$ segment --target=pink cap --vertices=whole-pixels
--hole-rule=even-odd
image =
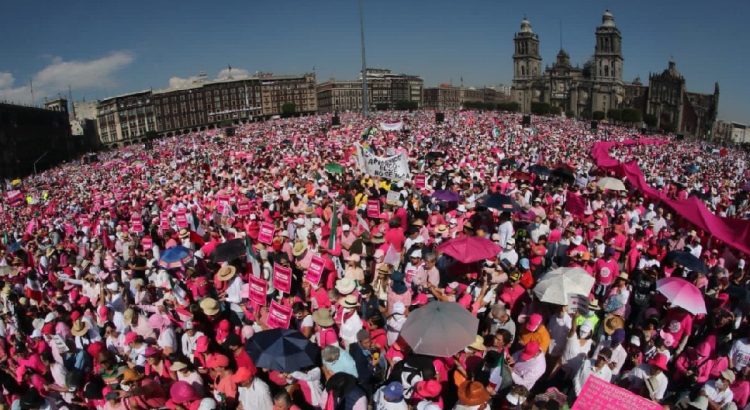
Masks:
[[[541,324],[543,319],[541,315],[536,313],[529,315],[528,321],[526,325],[526,330],[532,332],[536,331]]]

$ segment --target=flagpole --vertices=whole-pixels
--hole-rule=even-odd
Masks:
[[[363,7],[362,0],[358,0],[359,11],[360,25],[361,52],[362,68],[362,103],[363,115],[367,118],[369,115],[369,104],[367,84],[366,70],[365,45],[364,28]]]

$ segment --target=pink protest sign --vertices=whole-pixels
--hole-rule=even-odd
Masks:
[[[414,183],[416,188],[421,189],[425,188],[426,184],[426,178],[424,174],[419,174],[414,176]]]
[[[144,229],[142,222],[138,221],[133,221],[131,227],[131,232],[136,233],[142,233]]]
[[[291,268],[283,266],[277,263],[278,264],[274,264],[273,275],[273,286],[278,290],[287,294],[291,293],[291,281],[292,277]]]
[[[284,306],[280,304],[275,301],[272,301],[269,308],[268,316],[267,321],[267,325],[272,328],[279,328],[284,329],[288,328],[291,319],[292,313],[292,308],[288,306]]]
[[[237,204],[238,211],[238,215],[243,216],[249,215],[251,211],[250,205],[248,202],[244,201]]]
[[[305,276],[305,279],[314,285],[318,285],[322,276],[324,268],[324,259],[316,254],[312,258],[309,266]]]
[[[170,225],[168,220],[166,219],[161,219],[160,222],[160,229],[163,231],[170,229]]]
[[[188,227],[188,223],[187,218],[185,214],[180,214],[178,213],[175,217],[175,221],[178,227],[182,228],[186,228]]]
[[[251,302],[257,305],[266,305],[267,285],[266,280],[254,276],[250,276],[248,290],[248,297]]]
[[[151,237],[149,236],[144,236],[142,240],[141,241],[141,245],[144,250],[147,250],[152,249],[153,245],[153,241]]]
[[[595,376],[590,376],[587,380],[573,405],[571,410],[629,410],[633,409],[646,410],[661,410],[662,406],[654,402],[637,395],[627,390],[609,383]]]
[[[259,242],[267,245],[271,245],[274,236],[275,228],[272,223],[264,222],[261,226],[259,232],[258,240]]]
[[[378,200],[373,199],[369,200],[368,199],[367,208],[367,216],[370,218],[379,218],[380,214],[380,204]]]

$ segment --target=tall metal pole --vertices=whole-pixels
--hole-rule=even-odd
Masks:
[[[358,0],[359,10],[360,26],[361,48],[362,70],[362,100],[363,114],[365,117],[369,116],[369,104],[367,83],[366,70],[365,46],[364,27],[363,9],[362,0]]]

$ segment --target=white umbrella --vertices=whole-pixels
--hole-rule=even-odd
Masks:
[[[558,268],[544,274],[534,288],[535,295],[543,302],[559,305],[569,305],[569,295],[577,295],[588,296],[595,282],[594,278],[581,268]]]
[[[597,183],[598,187],[605,190],[622,191],[628,191],[624,184],[620,179],[609,177],[605,177],[600,179]]]
[[[479,321],[459,303],[434,301],[411,312],[401,330],[400,334],[409,345],[414,353],[437,357],[449,357],[462,350],[476,339]]]

